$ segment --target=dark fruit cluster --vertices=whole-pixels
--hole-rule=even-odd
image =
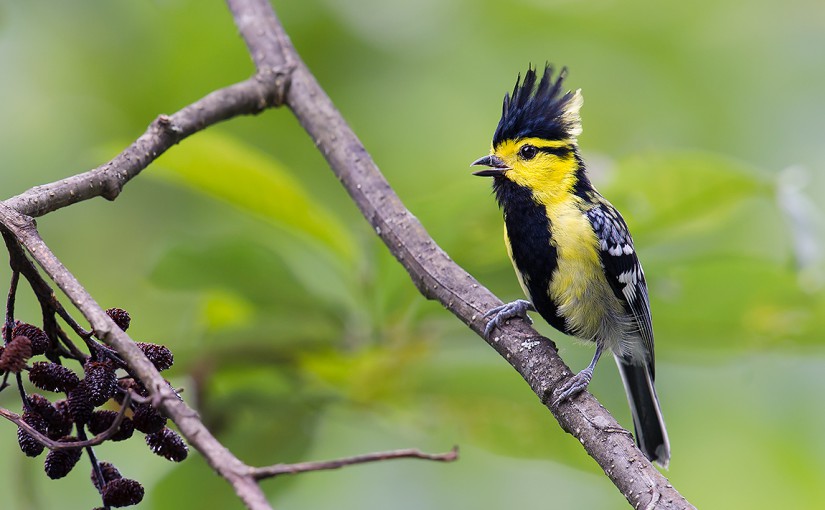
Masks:
[[[98,463],[99,470],[92,470],[91,476],[91,480],[94,485],[102,495],[104,504],[111,507],[122,507],[134,505],[140,503],[144,495],[144,490],[140,483],[134,480],[123,478],[115,466],[107,462]]]
[[[95,464],[92,447],[83,443],[89,434],[113,441],[122,441],[131,438],[136,430],[144,434],[146,443],[154,453],[171,461],[180,462],[188,456],[188,447],[180,436],[167,426],[167,418],[152,403],[147,390],[123,362],[106,347],[90,338],[84,338],[90,347],[90,356],[57,350],[59,336],[51,336],[33,324],[14,322],[12,327],[3,326],[4,342],[0,343],[0,376],[28,372],[28,379],[37,389],[62,395],[53,400],[35,392],[25,395],[22,386],[23,410],[17,436],[20,448],[28,457],[37,457],[49,448],[44,464],[46,475],[53,479],[65,477],[79,461],[85,448]],[[139,482],[122,477],[119,471],[109,462],[99,462],[92,472],[92,482],[100,493],[105,507],[122,507],[138,504],[142,499],[145,491]],[[171,351],[163,345],[139,342],[138,346],[159,371],[169,369],[174,361]],[[129,313],[119,308],[111,308],[105,312],[124,332],[132,321]],[[80,361],[82,370],[73,370],[63,364],[64,359]],[[44,354],[48,360],[29,361]]]
[[[14,373],[19,373],[25,368],[28,360],[33,356],[32,345],[30,339],[24,336],[15,336],[9,343],[4,346],[4,350],[0,355],[0,371]]]

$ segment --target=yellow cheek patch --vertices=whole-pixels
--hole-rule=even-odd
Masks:
[[[563,199],[563,195],[569,192],[575,182],[575,172],[578,168],[578,163],[574,156],[575,140],[546,140],[538,138],[525,138],[518,140],[509,140],[501,143],[494,149],[494,153],[508,164],[512,169],[506,172],[505,177],[517,184],[531,189],[537,200],[547,205],[552,205]],[[531,145],[539,149],[539,153],[531,160],[525,160],[519,157],[519,150],[526,145]],[[541,151],[541,149],[565,149],[571,149],[565,156]]]

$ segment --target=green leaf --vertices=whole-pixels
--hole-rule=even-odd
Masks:
[[[305,353],[300,358],[300,367],[303,374],[318,390],[335,396],[355,405],[370,405],[380,403],[396,403],[408,399],[412,388],[409,373],[413,366],[420,363],[428,351],[427,345],[423,342],[412,339],[402,342],[395,342],[391,345],[383,345],[362,348],[356,352],[330,349]]]
[[[666,353],[670,346],[680,349],[734,349],[773,346],[789,341],[812,343],[822,323],[816,310],[822,307],[822,299],[809,293],[800,282],[799,273],[791,267],[794,251],[786,222],[776,200],[776,185],[766,176],[731,159],[707,153],[676,153],[636,156],[620,163],[611,184],[605,187],[605,194],[623,213],[633,234],[648,279],[656,337],[661,339],[659,353]]]
[[[281,164],[268,155],[225,134],[213,131],[202,132],[184,141],[181,145],[161,156],[156,163],[157,169],[150,174],[179,184],[230,204],[242,211],[263,219],[292,233],[315,240],[348,262],[352,262],[356,256],[356,246],[349,234],[349,229],[321,203],[314,199],[304,188]]]
[[[417,399],[407,413],[416,413],[414,418],[406,418],[421,422],[421,427],[429,424],[432,416],[437,416],[440,422],[454,430],[452,436],[501,455],[534,459],[552,459],[580,469],[592,469],[592,462],[582,450],[580,445],[561,430],[552,415],[519,376],[507,364],[500,363],[490,351],[480,360],[457,359],[452,357],[431,362],[415,371],[418,384]]]
[[[773,192],[773,185],[764,175],[732,159],[710,153],[654,153],[634,156],[620,162],[609,184],[603,187],[604,195],[621,210],[636,237],[671,233],[675,228],[688,233],[718,228],[721,223],[734,212],[741,201],[759,196],[770,196]]]
[[[277,247],[266,246],[247,236],[239,235],[213,240],[199,240],[191,239],[168,248],[155,264],[150,274],[151,281],[162,287],[180,290],[213,292],[218,289],[231,294],[244,302],[243,307],[253,306],[256,310],[271,313],[281,310],[295,313],[299,311],[349,309],[355,306],[351,288],[351,282],[343,281],[341,275],[330,266],[314,259],[313,254],[299,251],[295,246],[290,247],[288,257],[276,251]],[[315,276],[324,275],[324,285],[319,285]]]
[[[822,307],[822,299],[804,292],[798,284],[796,274],[788,268],[772,262],[750,257],[728,257],[674,265],[668,268],[657,266],[657,275],[651,281],[652,309],[657,336],[661,341],[678,349],[706,348],[728,350],[746,347],[766,347],[782,345],[790,341],[806,344],[820,344],[818,333],[825,324],[819,311]]]

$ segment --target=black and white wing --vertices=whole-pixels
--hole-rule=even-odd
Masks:
[[[595,194],[591,197],[593,206],[585,212],[592,225],[600,244],[600,256],[605,275],[616,296],[626,304],[633,316],[650,363],[651,375],[653,371],[654,344],[648,295],[644,274],[636,254],[631,236],[624,220],[617,210],[600,195]]]

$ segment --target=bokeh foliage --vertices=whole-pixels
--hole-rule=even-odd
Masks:
[[[452,257],[506,300],[520,296],[501,242],[501,219],[485,180],[470,177],[467,164],[487,152],[503,94],[527,65],[549,61],[570,67],[569,86],[585,91],[583,152],[597,186],[623,212],[631,227],[649,279],[657,341],[657,382],[673,444],[672,481],[699,508],[805,508],[823,499],[825,344],[823,177],[825,68],[818,64],[825,39],[823,3],[803,0],[772,4],[731,0],[664,6],[647,2],[434,1],[406,2],[312,0],[274,3],[295,45],[405,202]],[[626,508],[626,503],[572,439],[563,433],[509,366],[439,306],[425,301],[357,212],[309,139],[287,111],[270,111],[256,117],[233,120],[182,142],[131,183],[114,204],[95,199],[38,220],[47,242],[102,304],[130,309],[135,339],[167,343],[175,353],[174,381],[224,442],[249,463],[297,462],[409,445],[439,451],[460,443],[464,457],[456,465],[398,462],[265,483],[278,508]],[[57,2],[37,1],[0,4],[0,118],[3,196],[98,165],[138,135],[157,113],[174,111],[213,89],[248,77],[253,66],[221,1]],[[136,444],[101,447],[100,455],[147,485],[145,508],[240,507],[228,486],[214,476],[198,456],[172,467]],[[95,502],[84,468],[57,482],[46,480],[39,462],[18,454],[13,425],[0,425],[0,477],[8,508],[51,508],[67,500],[90,508]],[[607,360],[600,365],[591,389],[623,423],[630,423],[616,371]],[[592,353],[543,326],[573,367],[582,368]],[[20,313],[33,321],[38,313],[27,295]],[[6,391],[0,405],[19,405]]]

